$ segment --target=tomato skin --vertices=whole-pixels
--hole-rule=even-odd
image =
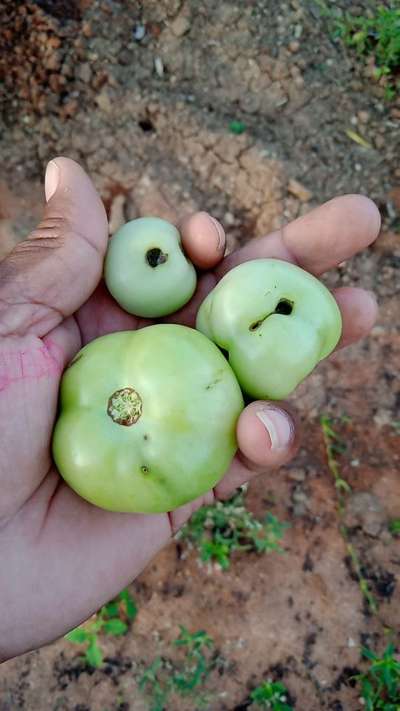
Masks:
[[[154,513],[171,511],[208,491],[222,478],[236,451],[236,422],[244,406],[241,391],[231,368],[217,347],[199,332],[184,326],[161,324],[130,332],[118,332],[97,339],[86,346],[77,354],[63,375],[60,397],[60,414],[55,427],[53,439],[53,456],[61,475],[78,494],[95,505],[112,511]]]
[[[151,217],[143,217],[128,222],[117,231],[110,240],[105,260],[104,273],[107,288],[122,308],[131,314],[148,318],[161,317],[175,312],[190,300],[196,288],[197,278],[195,268],[183,253],[180,234],[176,227],[163,219]]]
[[[340,339],[342,324],[340,311],[334,298],[325,286],[310,274],[290,263],[274,259],[258,259],[245,262],[228,272],[208,295],[201,305],[197,317],[196,328],[229,353],[229,361],[244,392],[256,399],[285,399],[320,361],[332,352]]]

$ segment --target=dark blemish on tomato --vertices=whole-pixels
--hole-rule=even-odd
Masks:
[[[156,247],[149,249],[146,253],[146,260],[149,266],[155,268],[160,265],[164,263],[168,260],[168,254],[162,252],[161,248]]]
[[[142,465],[141,468],[141,472],[144,474],[148,474],[149,472],[150,471],[148,466],[144,465]]]
[[[222,381],[222,375],[218,376],[206,386],[205,390],[209,390],[215,387],[218,383]]]
[[[258,330],[261,325],[271,316],[278,314],[279,315],[291,315],[294,307],[294,302],[288,299],[284,298],[280,299],[274,311],[265,315],[265,316],[258,320],[252,323],[249,327],[249,331],[254,331]]]
[[[293,312],[294,302],[289,300],[290,299],[281,299],[278,303],[275,309],[275,313],[278,314],[285,315],[289,315]]]

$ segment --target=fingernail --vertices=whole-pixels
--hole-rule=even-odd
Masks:
[[[266,429],[269,435],[271,443],[271,450],[281,450],[287,448],[291,443],[294,437],[294,425],[290,417],[283,411],[277,408],[271,407],[264,407],[256,412],[257,417],[262,423]]]
[[[60,171],[58,165],[52,160],[47,164],[45,176],[45,198],[47,203],[49,201],[56,191],[59,183]]]
[[[223,229],[219,222],[213,217],[210,215],[208,215],[215,229],[217,237],[217,247],[218,251],[221,251],[225,249],[225,234]]]

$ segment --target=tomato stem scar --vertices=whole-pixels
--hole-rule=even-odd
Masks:
[[[115,423],[125,426],[130,426],[136,423],[139,419],[142,413],[142,401],[140,396],[132,387],[125,387],[114,392],[109,398],[107,406],[107,413]]]

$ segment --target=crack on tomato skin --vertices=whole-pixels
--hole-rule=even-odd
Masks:
[[[208,390],[209,390],[215,387],[218,383],[222,381],[222,377],[220,376],[217,377],[207,385],[205,389]]]
[[[294,306],[294,302],[286,298],[281,298],[275,308],[275,310],[267,314],[263,317],[254,322],[249,326],[249,330],[253,332],[257,330],[269,317],[277,314],[287,316],[292,314]]]

